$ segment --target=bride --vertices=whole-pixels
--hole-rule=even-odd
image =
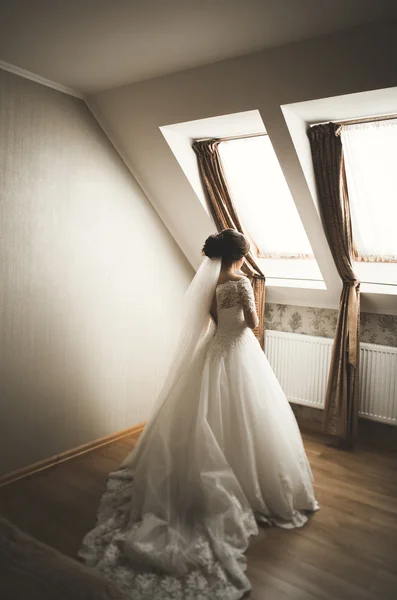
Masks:
[[[252,289],[248,279],[238,273],[250,248],[244,235],[228,229],[207,239],[202,251],[206,256],[188,290],[179,343],[167,379],[149,420],[135,448],[117,471],[111,474],[99,508],[97,526],[85,536],[79,556],[115,583],[128,600],[238,600],[251,589],[245,573],[245,553],[251,536],[258,532],[257,523],[271,524],[286,528],[300,527],[307,521],[307,513],[318,509],[313,489],[311,472],[293,412],[252,330],[258,322]]]

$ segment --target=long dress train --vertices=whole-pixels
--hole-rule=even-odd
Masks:
[[[245,553],[251,535],[257,534],[257,521],[288,528],[302,526],[307,520],[307,513],[318,509],[312,485],[312,475],[295,418],[284,393],[253,333],[246,325],[243,311],[256,313],[251,285],[245,277],[237,281],[230,281],[217,286],[218,325],[215,332],[208,331],[194,348],[192,359],[173,374],[163,399],[156,408],[133,452],[126,458],[119,470],[111,474],[99,509],[97,526],[85,536],[79,555],[90,565],[98,569],[124,592],[128,600],[238,600],[251,588],[245,573]]]

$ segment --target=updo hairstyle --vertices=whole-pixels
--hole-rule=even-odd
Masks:
[[[206,240],[201,253],[210,258],[221,258],[225,264],[231,264],[239,260],[248,254],[250,246],[244,235],[232,229],[226,229],[218,234],[209,236]]]

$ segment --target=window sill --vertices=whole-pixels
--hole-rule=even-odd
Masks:
[[[286,279],[270,277],[266,277],[266,286],[277,287],[298,288],[303,289],[307,289],[328,290],[324,282],[324,281],[313,280],[295,279]]]
[[[296,259],[258,258],[257,260],[258,264],[268,279],[306,281],[312,282],[322,281],[322,275],[315,259]]]
[[[397,295],[397,285],[386,285],[371,283],[362,282],[360,285],[360,290],[362,294],[368,293],[369,294]]]
[[[387,291],[387,288],[397,287],[397,263],[374,263],[354,262],[354,271],[358,279],[362,282],[362,286],[367,285],[384,288],[386,289],[379,292],[375,291],[373,293],[389,293],[393,294],[393,292]]]

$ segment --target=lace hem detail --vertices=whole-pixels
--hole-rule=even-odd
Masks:
[[[246,567],[244,553],[248,545],[249,536],[256,534],[258,530],[254,515],[251,511],[242,511],[240,504],[236,509],[241,512],[240,529],[233,534],[217,540],[211,535],[212,527],[204,521],[197,525],[190,531],[189,556],[193,558],[185,570],[186,556],[181,556],[181,550],[176,546],[168,545],[158,553],[153,544],[143,544],[138,542],[140,529],[149,521],[158,519],[153,515],[146,514],[143,520],[133,523],[129,522],[133,489],[133,475],[128,469],[122,469],[110,475],[99,509],[96,527],[85,536],[79,555],[87,564],[99,571],[117,587],[125,596],[126,600],[226,600],[239,600],[252,588],[244,572]]]

